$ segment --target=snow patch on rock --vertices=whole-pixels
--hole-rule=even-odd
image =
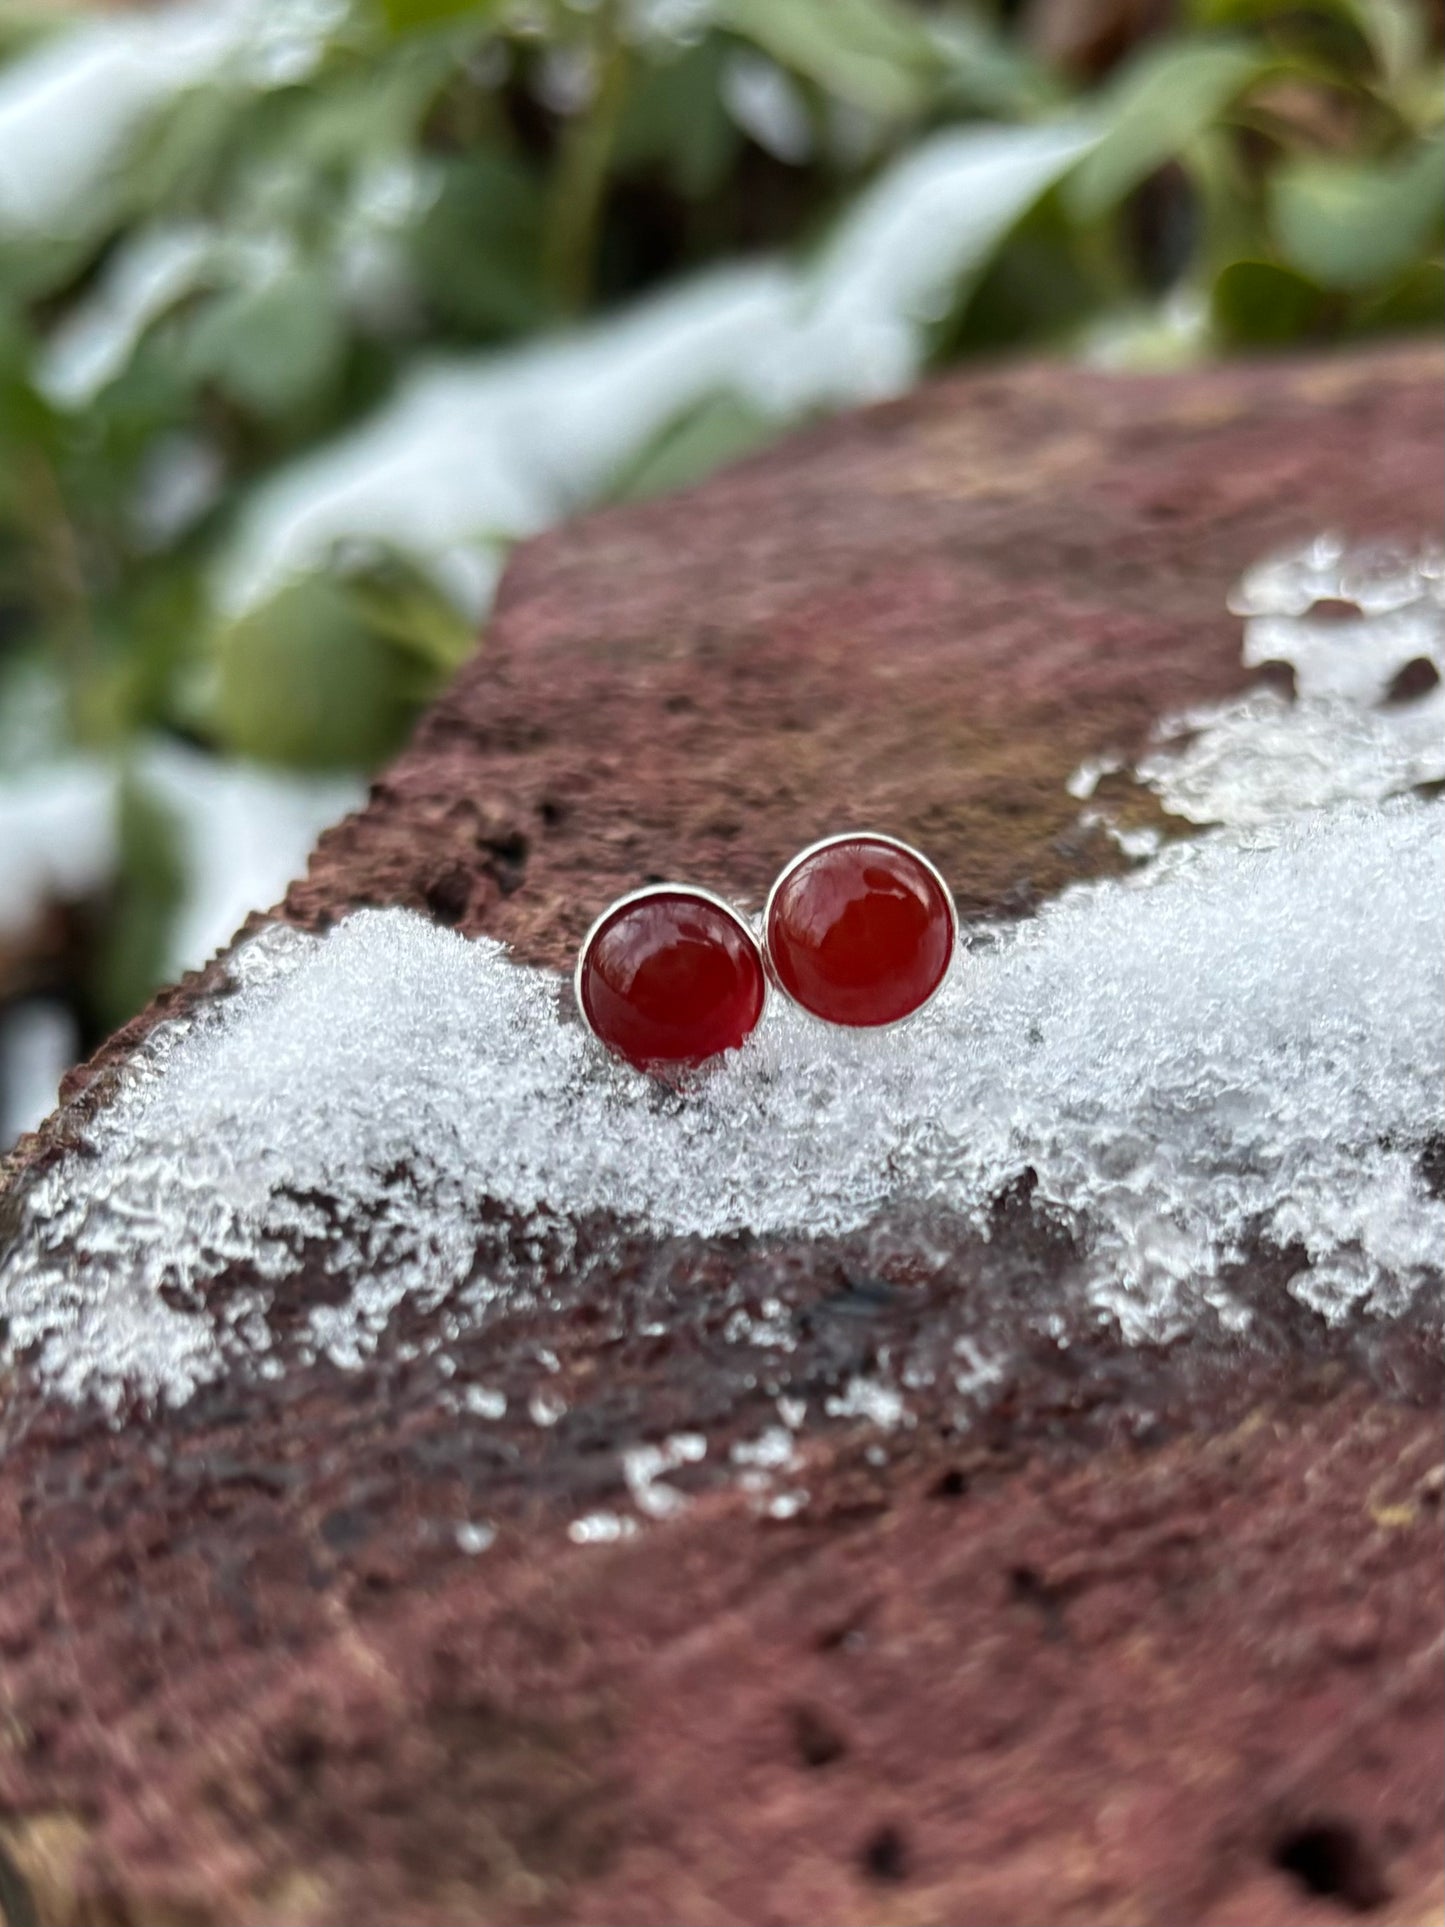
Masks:
[[[1389,782],[1358,749],[1362,729],[1413,732],[1402,705],[1376,706],[1404,648],[1439,659],[1437,575],[1426,557],[1409,600],[1350,618],[1350,670],[1330,668],[1345,632],[1318,619],[1269,643],[1290,647],[1302,695],[1261,720],[1252,699],[1211,712],[1145,766],[1167,804],[1212,829],[1165,846],[1127,878],[1073,888],[1023,924],[973,927],[941,994],[909,1027],[879,1035],[829,1031],[776,997],[749,1045],[680,1092],[666,1090],[601,1054],[577,1021],[563,981],[397,909],[354,913],[322,939],[272,927],[232,957],[233,994],[154,1033],[77,1151],[34,1179],[0,1277],[10,1344],[57,1394],[117,1400],[124,1387],[179,1401],[240,1357],[279,1370],[269,1293],[304,1261],[346,1287],[314,1310],[298,1356],[356,1366],[403,1303],[438,1316],[438,1345],[510,1292],[535,1288],[585,1218],[656,1234],[842,1235],[908,1206],[941,1207],[986,1231],[992,1201],[1030,1169],[1034,1203],[1068,1224],[1082,1257],[1065,1289],[1132,1340],[1163,1340],[1203,1316],[1248,1328],[1229,1273],[1261,1248],[1295,1256],[1287,1289],[1331,1319],[1398,1312],[1440,1284],[1445,1205],[1424,1183],[1420,1155],[1445,1128],[1444,813],[1408,786],[1435,765],[1391,737]],[[243,1287],[207,1292],[227,1270]]]

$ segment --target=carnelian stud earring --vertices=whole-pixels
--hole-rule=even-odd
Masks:
[[[588,1027],[607,1048],[640,1069],[666,1069],[693,1066],[741,1045],[759,1022],[766,1000],[767,976],[760,944],[747,920],[722,898],[690,886],[667,884],[639,890],[616,900],[594,923],[581,945],[574,979],[578,1005]]]
[[[911,1016],[935,995],[945,979],[957,942],[957,915],[950,890],[937,869],[915,849],[887,835],[859,832],[834,836],[809,846],[792,859],[774,883],[763,917],[764,942],[774,981],[812,1015],[834,1024],[858,1028],[888,1026]]]

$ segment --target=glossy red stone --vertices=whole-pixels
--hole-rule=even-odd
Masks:
[[[873,1027],[897,1022],[923,1006],[942,984],[954,951],[956,927],[951,897],[934,871],[916,852],[886,839],[861,835],[832,840],[802,854],[780,877],[769,900],[765,924],[766,948],[776,981],[803,1007],[823,1020],[850,1027]]]
[[[586,941],[577,969],[576,990],[583,1015],[598,1038],[618,1055],[642,1069],[694,1065],[741,1045],[757,1024],[766,998],[766,974],[759,944],[741,919],[718,901],[680,888],[659,888],[622,901],[605,914]]]

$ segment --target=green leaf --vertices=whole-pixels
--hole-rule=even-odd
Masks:
[[[1360,47],[1367,48],[1382,79],[1392,88],[1407,80],[1427,57],[1426,10],[1419,0],[1311,0],[1303,6],[1300,0],[1194,0],[1189,12],[1193,22],[1203,27],[1244,26],[1274,30],[1277,42],[1295,51],[1306,48],[1321,53],[1347,69],[1357,66]]]
[[[1325,306],[1326,296],[1317,285],[1290,269],[1268,261],[1242,260],[1229,264],[1216,279],[1211,294],[1211,319],[1217,340],[1232,348],[1279,347],[1312,334]]]
[[[484,22],[500,11],[500,0],[380,0],[380,9],[387,25],[393,33],[401,34],[466,20]]]
[[[266,761],[313,768],[373,767],[396,747],[414,715],[413,681],[404,658],[370,626],[346,585],[325,577],[310,577],[289,585],[268,602],[224,627],[217,640],[217,679],[214,720],[224,743],[236,752]]]
[[[346,579],[354,605],[371,631],[392,643],[426,672],[417,686],[420,699],[435,693],[436,684],[469,657],[477,645],[477,631],[413,564],[398,553],[381,557]]]
[[[168,810],[132,769],[122,773],[117,800],[118,873],[108,918],[96,959],[94,996],[100,1021],[109,1028],[124,1021],[143,1005],[162,979],[172,926],[186,881],[180,831]]]
[[[544,190],[532,169],[523,162],[485,149],[446,165],[438,195],[408,239],[415,276],[431,310],[444,322],[478,336],[506,335],[537,328],[549,317],[549,305],[541,284],[540,238],[544,204]]]
[[[728,113],[722,95],[722,74],[728,49],[720,36],[712,36],[670,57],[638,61],[633,70],[633,80],[620,115],[613,146],[613,166],[617,172],[655,167],[685,200],[699,201],[720,191],[741,144],[738,128]]]
[[[1103,138],[1083,159],[1065,186],[1066,203],[1077,220],[1091,220],[1105,213],[1185,147],[1273,64],[1270,56],[1239,42],[1177,42],[1149,48],[1134,59],[1103,97],[1099,110]]]
[[[0,6],[0,59],[10,60],[47,37],[51,37],[64,30],[66,23],[63,11],[43,0],[5,0]]]
[[[172,556],[146,570],[132,565],[132,578],[116,609],[119,656],[125,667],[124,702],[126,723],[133,729],[176,716],[176,695],[193,663],[205,633],[206,603],[199,568]]]
[[[198,209],[220,178],[228,161],[242,142],[253,141],[261,107],[249,94],[215,84],[203,84],[184,90],[169,101],[153,123],[142,129],[118,172],[117,197],[122,214]]]
[[[276,106],[288,110],[278,118],[270,143],[257,156],[268,196],[274,192],[275,172],[297,170],[349,185],[358,168],[404,156],[415,160],[420,128],[430,104],[455,71],[456,59],[451,49],[422,42],[393,49],[328,84],[277,101]]]
[[[656,437],[618,480],[611,493],[614,500],[638,500],[688,487],[723,465],[757,449],[779,433],[778,424],[735,394],[720,391],[683,415]]]
[[[218,295],[200,309],[186,339],[185,359],[192,376],[213,382],[236,401],[266,417],[287,414],[325,392],[339,370],[347,339],[345,320],[332,279],[319,266],[297,266],[258,287],[237,289]]]
[[[942,356],[950,359],[959,353],[1007,353],[1020,342],[1064,341],[1070,338],[1110,292],[1065,216],[1058,193],[1048,193],[1011,229],[982,273],[940,344]]]
[[[1445,267],[1437,261],[1419,263],[1382,293],[1366,302],[1359,311],[1354,324],[1357,331],[1363,333],[1410,330],[1439,329],[1445,325]]]
[[[75,232],[41,234],[32,232],[0,237],[0,288],[8,295],[34,302],[66,290],[83,272],[95,250],[99,234],[106,224],[104,215],[77,222]]]
[[[1428,32],[1425,7],[1416,0],[1344,0],[1370,44],[1382,78],[1391,88],[1405,84],[1428,59]]]
[[[725,0],[715,17],[716,24],[747,40],[786,67],[831,94],[887,119],[902,119],[921,112],[931,98],[946,66],[937,45],[918,16],[892,0]]]
[[[53,456],[60,426],[53,408],[39,395],[29,375],[35,343],[16,314],[0,306],[0,463],[18,462],[31,451],[40,450]]]
[[[1445,142],[1424,142],[1402,162],[1373,165],[1345,159],[1310,157],[1282,168],[1271,185],[1270,208],[1274,230],[1286,261],[1327,288],[1367,289],[1401,273],[1422,253],[1438,231],[1445,208]]]
[[[935,16],[934,40],[945,69],[941,92],[947,108],[964,107],[990,118],[1026,118],[1061,104],[1065,96],[1055,76],[1030,52],[1020,36],[1009,37],[977,12],[947,11]]]

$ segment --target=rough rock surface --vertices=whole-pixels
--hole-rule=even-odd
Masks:
[[[861,1244],[630,1246],[559,1315],[520,1308],[454,1347],[454,1377],[388,1343],[366,1368],[211,1387],[177,1412],[100,1415],[43,1401],[21,1367],[6,1383],[0,1487],[0,1903],[13,1923],[680,1923],[1195,1923],[1217,1927],[1440,1918],[1445,1738],[1438,1351],[1412,1322],[1333,1335],[1259,1273],[1240,1282],[1261,1313],[1248,1347],[1197,1334],[1167,1348],[1027,1347],[978,1424],[960,1436],[921,1393],[911,1430],[840,1415],[803,1438],[804,1511],[771,1519],[714,1467],[772,1408],[720,1328],[724,1299],[784,1297],[795,1340],[792,1373],[824,1392],[973,1289],[1007,1321],[1037,1275],[1068,1260],[1017,1197],[1001,1198],[994,1235],[927,1283],[874,1276]],[[519,554],[488,641],[357,816],[328,834],[280,914],[317,928],[356,904],[403,904],[557,966],[609,896],[654,876],[685,875],[753,901],[800,842],[861,820],[919,840],[955,882],[964,912],[1026,912],[1039,895],[1120,861],[1107,838],[1082,834],[1063,780],[1084,757],[1135,747],[1160,713],[1240,689],[1238,625],[1222,615],[1222,591],[1260,553],[1331,527],[1414,539],[1441,524],[1439,356],[1416,350],[1128,382],[1044,366],[963,379],[812,432],[682,498],[594,517]],[[705,1431],[710,1459],[673,1476],[691,1507],[612,1545],[571,1543],[567,1522],[620,1501],[619,1446]],[[158,1014],[217,990],[216,968],[163,997],[71,1082],[78,1109],[20,1148],[0,1224]],[[442,1395],[476,1381],[509,1393],[503,1420],[468,1423]],[[566,1415],[540,1427],[528,1413],[543,1349]],[[487,1551],[467,1552],[456,1528],[481,1515],[499,1528]]]

